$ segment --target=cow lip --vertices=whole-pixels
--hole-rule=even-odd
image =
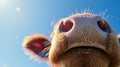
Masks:
[[[89,49],[96,49],[101,51],[107,54],[108,56],[108,53],[105,48],[105,46],[101,46],[100,44],[97,44],[97,46],[94,44],[90,45],[86,45],[82,44],[83,45],[79,45],[71,46],[60,54],[60,56],[72,50],[84,48]],[[80,44],[80,43],[79,42],[79,44]],[[98,45],[99,45],[99,46],[98,47]]]
[[[86,49],[84,50],[82,51],[86,53],[88,52],[86,51],[90,49],[97,50],[98,50],[102,52],[107,53],[105,51],[101,49],[96,47],[85,46],[82,46],[78,47],[74,47],[67,50],[68,51],[63,52],[63,54],[68,52],[71,51],[81,49]]]

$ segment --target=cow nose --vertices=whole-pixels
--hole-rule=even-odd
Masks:
[[[67,32],[71,30],[73,26],[73,22],[70,20],[66,20],[68,21],[61,21],[60,27],[60,31],[65,32]]]

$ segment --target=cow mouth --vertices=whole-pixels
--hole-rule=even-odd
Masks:
[[[104,55],[108,55],[107,52],[102,49],[96,47],[86,46],[82,46],[78,47],[74,47],[70,49],[69,49],[61,54],[60,57],[63,58],[61,57],[66,57],[71,58],[72,57],[73,59],[73,55],[75,57],[77,57],[81,55],[86,55],[97,54]]]
[[[76,59],[76,57],[79,58],[81,58],[81,54],[83,58],[85,56],[83,55],[88,56],[94,56],[94,55],[98,56],[98,54],[102,55],[103,56],[109,56],[109,52],[107,51],[105,43],[104,45],[98,42],[99,43],[95,42],[96,43],[92,42],[91,43],[79,42],[74,42],[76,43],[72,43],[70,44],[66,43],[62,45],[56,45],[60,48],[55,49],[57,50],[53,52],[49,57],[51,62],[55,63],[63,61],[65,58],[66,61],[70,59],[71,62],[73,59]]]
[[[99,63],[100,60],[101,61],[107,61],[105,60],[109,61],[110,58],[107,53],[103,50],[99,48],[93,47],[89,47],[84,46],[80,47],[74,47],[66,51],[60,55],[58,60],[62,63],[64,64],[64,62],[66,66],[68,62],[69,63],[72,65],[73,64],[78,65],[76,64],[83,66],[81,65],[86,65],[87,63],[90,64],[92,63],[90,62],[95,63]],[[99,61],[97,61],[98,59]]]
[[[70,49],[63,53],[75,52],[74,53],[78,52],[85,53],[86,53],[86,54],[90,52],[88,51],[92,51],[91,50],[93,51],[96,50],[102,52],[103,53],[107,53],[105,51],[99,48],[87,46],[88,47],[85,46],[81,46],[83,47],[75,47]],[[79,52],[79,50],[80,50],[80,51]]]

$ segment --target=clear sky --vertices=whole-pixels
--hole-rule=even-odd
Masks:
[[[109,23],[113,28],[115,30],[116,34],[119,34],[120,32],[120,1],[118,0],[78,0],[80,1],[76,0],[0,0],[0,67],[48,67],[47,63],[38,63],[34,61],[29,59],[29,57],[25,55],[23,50],[21,46],[23,40],[25,36],[31,35],[34,34],[43,34],[50,38],[49,36],[52,30],[53,26],[57,21],[58,20],[64,17],[70,16],[71,15],[75,13],[79,13],[84,11],[87,10],[93,13],[102,15]]]

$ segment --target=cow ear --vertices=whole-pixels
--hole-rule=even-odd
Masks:
[[[118,36],[119,44],[120,42],[120,33]]]
[[[48,60],[48,55],[50,54],[48,54],[50,49],[51,43],[44,35],[34,35],[32,36],[28,36],[24,39],[23,43],[23,47],[26,54],[30,56],[30,58],[32,58],[36,60],[37,61],[42,60],[46,60],[44,61]]]

